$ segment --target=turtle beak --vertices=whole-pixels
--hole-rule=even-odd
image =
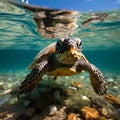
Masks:
[[[68,52],[73,53],[75,50],[75,46],[71,44],[69,44],[68,47]]]

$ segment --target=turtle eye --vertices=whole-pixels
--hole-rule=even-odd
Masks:
[[[81,48],[82,42],[80,41],[76,43],[78,48]]]
[[[81,40],[79,46],[83,45],[82,44],[82,41]]]
[[[58,48],[62,47],[62,41],[58,40],[60,41],[57,41],[57,45],[56,45]]]

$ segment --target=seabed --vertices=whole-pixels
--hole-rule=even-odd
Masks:
[[[83,72],[79,75],[72,76],[68,77],[58,77],[57,80],[54,80],[54,77],[45,75],[40,82],[40,84],[28,95],[23,95],[19,93],[19,91],[18,87],[20,83],[25,77],[27,73],[23,72],[16,73],[10,72],[6,74],[1,72],[0,77],[1,80],[0,85],[0,119],[3,120],[119,120],[120,116],[120,85],[118,84],[120,76],[117,76],[109,73],[105,73],[104,75],[107,81],[108,85],[108,94],[104,96],[99,96],[95,94],[90,84],[89,78],[89,74],[85,72]]]

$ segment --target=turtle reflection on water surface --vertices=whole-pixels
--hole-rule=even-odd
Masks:
[[[106,94],[107,90],[106,82],[104,77],[98,68],[94,65],[88,62],[88,61],[82,53],[81,48],[82,47],[81,40],[78,38],[61,38],[56,42],[51,44],[38,53],[38,54],[33,62],[29,67],[30,70],[31,68],[31,72],[27,75],[25,79],[21,84],[20,89],[21,93],[25,93],[26,94],[30,93],[33,88],[38,85],[39,81],[42,77],[43,75],[48,74],[46,75],[61,76],[69,76],[77,74],[83,71],[84,70],[88,72],[90,76],[91,84],[96,94],[102,95]]]

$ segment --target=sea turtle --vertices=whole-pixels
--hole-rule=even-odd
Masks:
[[[56,42],[51,44],[38,53],[38,54],[33,62],[29,67],[30,70],[31,68],[31,72],[26,76],[25,80],[21,83],[20,88],[21,93],[26,93],[24,94],[30,93],[33,88],[35,88],[36,85],[38,85],[39,81],[42,77],[44,74],[56,76],[69,76],[77,74],[83,71],[84,70],[88,72],[89,72],[90,76],[91,84],[96,94],[102,95],[106,94],[107,90],[107,87],[106,82],[104,77],[98,68],[94,65],[88,62],[88,61],[82,53],[81,51],[82,43],[80,38],[61,38]]]

